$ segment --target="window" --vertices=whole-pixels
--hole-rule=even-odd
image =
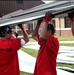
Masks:
[[[30,33],[34,32],[33,31],[33,23],[29,23],[28,26],[29,31],[30,29]]]
[[[65,28],[71,28],[71,22],[69,18],[67,17],[65,17]]]

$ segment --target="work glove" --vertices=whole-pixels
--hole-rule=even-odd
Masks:
[[[46,12],[45,17],[43,21],[47,23],[48,23],[50,20],[51,22],[52,16],[51,12]]]
[[[39,25],[40,26],[43,20],[44,19],[39,19],[37,23],[37,25]]]
[[[19,27],[23,29],[24,29],[24,24],[18,24]]]
[[[70,13],[68,13],[68,17],[73,21],[74,21],[74,11]]]

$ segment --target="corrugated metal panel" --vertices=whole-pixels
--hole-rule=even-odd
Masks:
[[[19,14],[12,15],[11,17],[16,16],[17,16],[30,13],[33,12],[31,13],[41,11],[43,10],[50,9],[58,7],[58,8],[71,5],[72,3],[73,5],[73,2],[67,1],[55,1],[57,2],[47,3],[49,4],[44,4],[31,8],[26,10]]]
[[[58,7],[58,6],[55,8],[51,8],[50,10],[50,6],[49,4],[49,8],[43,9],[40,11],[38,10],[39,8],[36,10],[38,11],[35,11],[35,7],[31,12],[31,9],[29,13],[29,10],[24,11],[23,14],[20,15],[20,14],[15,17],[16,16],[12,16],[12,18],[7,17],[9,18],[7,19],[0,19],[0,26],[14,24],[16,24],[24,22],[32,21],[37,19],[42,18],[45,16],[46,11],[51,11],[52,13],[52,14],[56,15],[60,14],[64,12],[68,12],[69,11],[74,10],[74,6],[71,2],[72,5],[65,5],[65,7]],[[53,2],[53,7],[55,5]],[[43,7],[45,8],[45,4]],[[61,4],[62,6],[63,4],[64,3]],[[61,3],[61,1],[59,2]],[[70,3],[70,2],[69,1],[69,3]],[[58,4],[58,3],[57,2],[57,4]],[[47,4],[46,3],[46,5],[47,5]],[[40,5],[40,7],[41,7],[41,6]]]

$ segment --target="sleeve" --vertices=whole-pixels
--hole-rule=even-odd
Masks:
[[[56,51],[54,52],[56,53],[59,48],[59,43],[57,39],[57,38],[49,36],[48,38],[47,36],[46,47],[50,50]]]
[[[38,44],[41,45],[46,44],[44,42],[39,39],[39,34],[38,37]]]
[[[20,40],[21,44],[22,48],[26,43],[25,39],[20,38],[22,39]]]
[[[11,39],[15,41],[13,41],[13,45],[14,47],[13,46],[14,50],[19,50],[23,45],[24,47],[25,42],[26,43],[24,38],[20,39],[19,38],[15,39]]]

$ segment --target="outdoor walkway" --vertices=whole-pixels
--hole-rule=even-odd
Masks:
[[[20,70],[25,72],[32,73],[34,72],[34,69],[36,58],[33,57],[20,50],[18,52],[19,58]],[[74,56],[74,47],[62,46],[61,45],[59,51],[60,53],[57,58],[57,62],[61,63],[59,62],[63,63],[67,63],[74,64],[74,58],[71,57]],[[39,44],[38,46],[37,42],[30,42],[26,44],[27,45],[23,47],[28,48],[29,48],[37,50],[39,49]],[[68,75],[74,75],[74,74],[60,69],[57,67],[57,75],[63,75],[61,74]]]
[[[58,41],[61,43],[74,43],[74,41]]]

